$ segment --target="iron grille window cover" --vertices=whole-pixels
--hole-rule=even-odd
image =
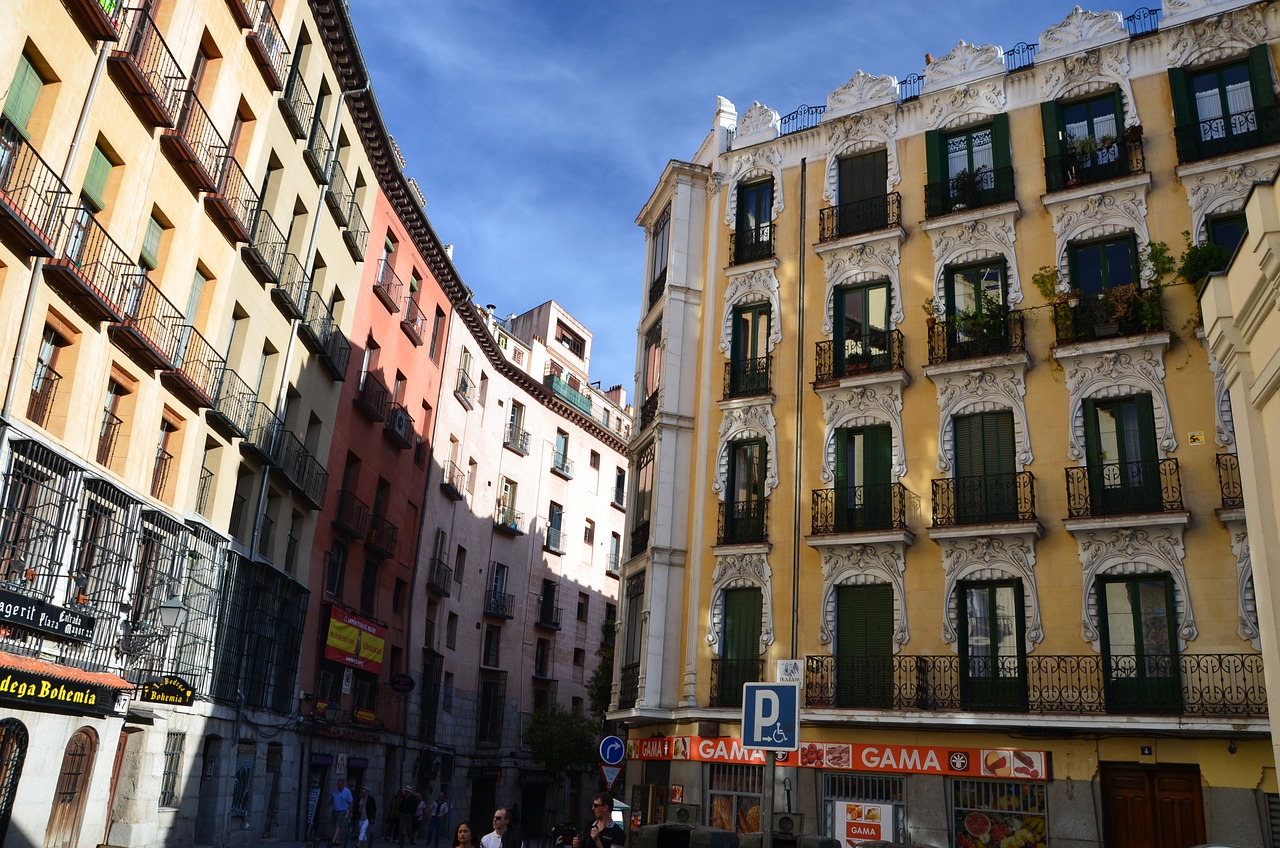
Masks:
[[[67,602],[84,607],[96,617],[107,622],[109,626],[97,627],[91,643],[74,649],[64,648],[64,658],[75,658],[83,664],[105,664],[112,660],[118,638],[116,623],[129,604],[129,571],[137,555],[141,504],[120,489],[104,481],[91,479],[85,484]]]
[[[186,565],[189,532],[185,524],[158,510],[142,510],[140,517],[139,542],[134,560],[131,596],[124,601],[129,607],[121,612],[128,616],[130,632],[152,633],[159,632],[159,606],[171,598],[181,595],[183,576]],[[124,677],[134,683],[140,683],[152,676],[158,676],[170,670],[169,654],[176,641],[168,635],[139,644],[130,644],[130,634],[117,638],[113,632],[106,636],[129,654],[129,660],[122,672]]]
[[[502,742],[504,719],[506,711],[506,689],[507,675],[505,671],[485,670],[481,672],[479,713],[477,724],[477,744],[484,746],[499,746]]]
[[[185,734],[181,732],[169,732],[166,737],[161,786],[159,797],[159,807],[173,808],[177,799],[177,786],[185,740]]]
[[[197,693],[206,697],[210,693],[212,669],[210,658],[210,646],[215,644],[217,635],[218,605],[226,572],[227,542],[222,536],[202,523],[192,521],[187,524],[188,549],[185,556],[182,597],[187,612],[178,635],[172,662],[173,672],[190,683]]]
[[[713,763],[709,765],[708,798],[710,803],[709,822],[710,826],[736,833],[759,831],[760,823],[749,819],[750,811],[754,809],[758,812],[763,806],[764,766]]]
[[[29,440],[14,441],[4,477],[4,492],[0,516],[0,586],[46,600],[52,600],[55,580],[62,560],[81,476],[80,470],[70,461],[37,442]],[[17,642],[25,641],[25,636],[19,636]],[[6,638],[0,644],[10,644]]]

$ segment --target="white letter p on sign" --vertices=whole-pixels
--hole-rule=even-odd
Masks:
[[[780,717],[780,701],[776,693],[768,690],[762,690],[757,693],[755,724],[758,732],[763,733],[764,729],[770,727],[778,722]]]

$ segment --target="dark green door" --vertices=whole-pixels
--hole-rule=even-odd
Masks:
[[[741,707],[743,683],[759,681],[760,675],[760,638],[762,630],[762,593],[757,587],[725,589],[724,602],[723,641],[718,680],[718,706]]]
[[[1175,629],[1175,610],[1172,580],[1168,575],[1146,575],[1139,577],[1102,578],[1098,584],[1098,604],[1107,677],[1108,708],[1113,712],[1178,712],[1181,706],[1180,672]]]
[[[835,475],[835,506],[834,525],[837,532],[886,529],[892,524],[892,499],[891,472],[892,434],[888,424],[869,427],[837,430],[835,441],[836,462]]]
[[[850,708],[887,708],[891,706],[893,684],[892,661],[892,639],[894,615],[892,586],[886,584],[850,585],[837,587],[836,680],[836,706]]]
[[[1162,511],[1159,461],[1157,457],[1153,408],[1150,395],[1139,395],[1127,398],[1085,401],[1084,417],[1091,506],[1096,514],[1118,514]]]
[[[889,294],[887,281],[878,281],[867,285],[836,288],[833,294],[835,349],[834,373],[837,377],[889,366]]]
[[[761,439],[731,443],[730,450],[725,509],[725,525],[722,541],[729,544],[747,542],[763,541],[765,536],[765,467],[767,452],[765,443]]]
[[[768,351],[768,340],[770,329],[770,312],[768,303],[760,302],[739,307],[734,310],[732,328],[730,372],[730,396],[761,393],[769,390]]]
[[[840,159],[838,163],[838,235],[847,235],[887,227],[888,215],[886,189],[887,183],[887,151],[882,149]]]
[[[1027,704],[1025,661],[1023,646],[1023,603],[1021,582],[1017,580],[965,582],[958,584],[957,597],[960,643],[962,703],[966,709],[1025,710]]]
[[[1014,427],[1012,411],[1003,410],[958,416],[953,419],[955,458],[954,500],[955,524],[965,524],[1017,520],[1019,513],[1016,480]]]
[[[739,185],[737,214],[735,232],[734,259],[737,263],[772,256],[772,198],[773,186],[772,179]]]

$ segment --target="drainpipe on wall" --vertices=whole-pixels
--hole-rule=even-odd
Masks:
[[[794,493],[792,539],[792,578],[790,658],[798,659],[799,577],[801,533],[800,528],[802,502],[800,485],[801,481],[801,451],[803,428],[804,393],[797,390],[795,405],[796,429],[794,467]],[[797,253],[798,267],[798,313],[796,381],[797,388],[804,385],[805,305],[805,224],[807,216],[807,158],[801,158],[800,193],[799,240]]]

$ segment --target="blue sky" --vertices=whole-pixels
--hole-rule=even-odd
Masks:
[[[717,95],[728,97],[742,114],[756,99],[784,115],[802,104],[819,105],[858,70],[902,78],[923,69],[925,52],[942,57],[960,40],[1012,48],[1065,18],[1073,0],[916,0],[912,2],[711,2],[696,0],[350,0],[351,13],[382,112],[428,202],[427,212],[440,238],[455,246],[454,264],[481,304],[494,303],[500,315],[520,312],[553,297],[593,331],[592,378],[633,391],[636,331],[643,285],[644,234],[633,222],[669,159],[690,159],[711,125]],[[1107,7],[1129,14],[1139,6],[1132,5]]]

